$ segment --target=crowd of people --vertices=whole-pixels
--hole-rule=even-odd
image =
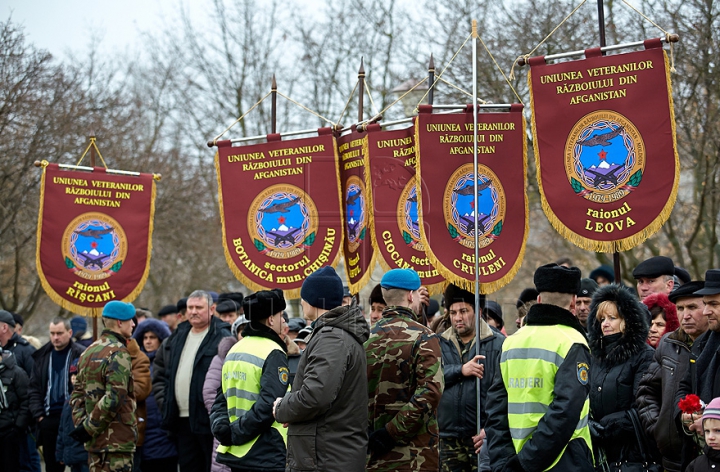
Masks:
[[[0,463],[3,471],[40,471],[41,458],[47,471],[189,472],[302,471],[635,471],[708,471],[720,466],[720,269],[707,270],[704,281],[694,281],[668,257],[655,256],[634,268],[635,288],[613,283],[613,272],[602,266],[583,279],[580,270],[563,260],[537,268],[533,287],[523,290],[517,301],[517,331],[508,337],[500,304],[449,282],[440,303],[431,300],[417,273],[409,269],[388,270],[367,299],[367,315],[331,266],[322,267],[305,279],[301,289],[302,318],[288,318],[284,294],[279,288],[250,294],[197,291],[156,313],[117,300],[107,303],[102,312],[102,331],[93,343],[83,317],[51,319],[47,345],[22,336],[22,318],[0,309]]]

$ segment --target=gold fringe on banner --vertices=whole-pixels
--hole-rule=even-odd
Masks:
[[[525,232],[521,249],[510,271],[503,277],[495,281],[488,283],[480,283],[478,289],[479,293],[486,294],[493,293],[506,285],[512,280],[519,270],[523,260],[525,251],[529,228],[529,220],[527,190],[527,182],[525,176],[524,183],[525,221]],[[442,264],[434,253],[425,233],[422,229],[424,226],[422,212],[419,212],[419,222],[421,239],[426,248],[426,255],[439,273],[448,281],[472,293],[475,293],[475,279],[469,280],[456,274]],[[416,181],[418,201],[418,208],[422,208],[421,175],[421,153],[419,135],[419,128],[416,126],[415,133],[416,159]],[[527,140],[524,136],[523,149],[523,165],[524,175],[527,176]],[[523,115],[522,120],[523,126],[527,125]]]
[[[564,238],[582,249],[605,253],[610,253],[629,250],[641,244],[658,231],[669,218],[676,201],[679,185],[680,170],[679,165],[679,157],[677,149],[676,127],[669,64],[667,53],[663,50],[666,80],[675,160],[674,179],[672,190],[667,202],[658,216],[640,232],[626,238],[610,241],[599,241],[586,238],[574,232],[562,223],[548,203],[544,191],[542,180],[539,151],[537,145],[533,146],[536,165],[537,178],[541,199],[542,208],[553,228]],[[534,110],[534,99],[532,87],[532,70],[530,70],[527,79],[529,88],[532,117],[532,131],[534,143],[538,143],[537,129]]]
[[[36,246],[36,268],[41,285],[50,299],[64,309],[80,315],[92,317],[101,317],[102,310],[98,308],[91,308],[75,304],[61,297],[50,284],[47,280],[42,269],[40,257],[40,249],[42,233],[42,227],[44,208],[45,185],[46,173],[48,162],[44,160],[40,163],[43,168],[41,179],[40,204],[39,203],[38,222],[36,236],[37,241]],[[148,232],[148,247],[146,267],[140,281],[135,288],[126,297],[120,300],[129,303],[135,300],[143,290],[149,276],[152,248],[152,236],[154,228],[155,199],[156,195],[156,181],[152,178],[152,187],[150,216]]]

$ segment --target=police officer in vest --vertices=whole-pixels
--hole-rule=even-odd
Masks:
[[[260,291],[245,298],[242,303],[245,315],[251,321],[242,332],[243,338],[227,354],[222,371],[222,387],[211,410],[211,427],[213,434],[221,444],[217,450],[217,462],[229,466],[233,472],[255,471],[280,472],[285,470],[286,454],[286,428],[275,421],[272,412],[273,400],[284,395],[288,388],[289,373],[285,343],[280,336],[283,323],[282,313],[286,306],[282,290],[274,289],[270,291]]]
[[[538,268],[533,276],[538,293],[538,304],[531,307],[526,319],[526,325],[515,334],[507,338],[503,345],[500,365],[488,394],[489,402],[487,406],[488,420],[486,428],[493,471],[547,471],[590,472],[594,470],[588,418],[589,414],[589,375],[590,355],[584,329],[572,313],[580,286],[580,270],[574,267],[568,268],[553,263]]]

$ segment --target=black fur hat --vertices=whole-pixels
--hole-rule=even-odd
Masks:
[[[593,356],[606,359],[612,365],[623,363],[646,346],[646,342],[649,330],[648,313],[647,309],[628,288],[617,284],[612,284],[603,287],[596,291],[593,297],[588,318],[588,334],[590,351]],[[597,318],[597,309],[599,304],[604,301],[614,302],[625,324],[624,331],[618,342],[608,351],[603,341],[603,335],[601,325]]]
[[[277,288],[269,291],[259,291],[244,298],[243,303],[244,314],[249,321],[260,321],[268,318],[279,312],[285,310],[286,304],[282,290]]]
[[[581,271],[576,267],[569,268],[551,263],[542,266],[536,269],[534,276],[534,283],[538,292],[551,292],[558,293],[577,294],[580,288]]]
[[[444,294],[444,307],[449,310],[450,306],[454,303],[459,302],[465,302],[474,307],[475,305],[475,294],[461,288],[451,283],[446,287]],[[485,295],[480,294],[479,298],[480,308],[484,308],[485,304]]]

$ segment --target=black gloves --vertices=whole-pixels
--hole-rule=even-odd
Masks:
[[[74,429],[69,435],[73,439],[82,444],[84,444],[92,439],[92,437],[87,431],[84,427],[82,423]]]
[[[628,431],[632,431],[632,423],[625,411],[619,411],[605,416],[599,422],[600,426],[604,429],[602,437],[607,440],[611,440]]]
[[[378,457],[390,452],[395,447],[396,443],[387,431],[385,427],[383,427],[370,433],[369,438],[368,449],[371,455]]]
[[[590,432],[593,439],[603,439],[605,436],[605,427],[598,422],[593,420],[589,420],[589,426]]]
[[[517,455],[514,455],[505,465],[502,472],[525,472],[525,470],[522,466]]]
[[[211,431],[215,438],[217,438],[221,445],[226,446],[232,446],[232,437],[229,419],[227,417],[218,419],[212,423]]]

